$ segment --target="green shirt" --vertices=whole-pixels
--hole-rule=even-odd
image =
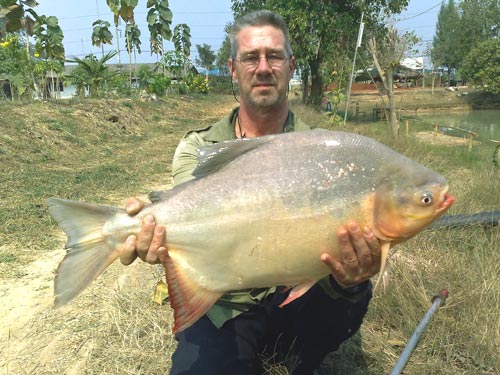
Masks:
[[[189,131],[180,142],[175,152],[172,165],[172,169],[174,186],[193,179],[192,173],[198,164],[198,156],[200,147],[237,138],[235,132],[235,121],[239,108],[235,108],[228,116],[217,122],[205,128]],[[277,289],[274,287],[263,289],[262,288],[228,292],[222,296],[206,314],[216,326],[220,327],[228,320],[238,315],[254,306],[264,299],[268,294],[273,292]],[[289,111],[284,128],[285,132],[310,130],[310,127],[305,124],[290,111]],[[328,276],[318,282],[323,288],[327,294],[334,298],[343,297],[331,286]],[[358,295],[353,295],[345,298],[352,300],[360,299],[365,293],[361,293]]]

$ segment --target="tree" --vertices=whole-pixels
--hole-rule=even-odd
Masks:
[[[32,8],[36,7],[39,4],[34,0],[20,0],[18,3],[17,0],[0,0],[0,37],[5,36],[7,32],[14,33],[23,30],[25,34],[25,64],[27,64],[26,69],[31,72],[28,74],[31,76],[30,83],[27,83],[26,87],[31,98],[32,88],[36,86],[34,77],[32,73],[32,61],[30,51],[30,38],[33,34],[34,30],[35,21],[38,17],[37,13]]]
[[[351,30],[358,30],[360,15],[364,12],[368,27],[377,26],[378,16],[382,13],[398,13],[407,6],[409,0],[375,0],[368,2],[360,2],[356,0],[341,1],[293,0],[232,0],[232,8],[236,17],[253,10],[264,9],[269,9],[281,14],[289,26],[292,46],[301,75],[304,89],[303,102],[318,104],[321,100],[323,88],[323,78],[331,75],[325,67],[325,63],[336,61],[346,61],[345,56],[353,56],[356,39],[356,33]],[[307,90],[309,78],[311,82],[311,92]]]
[[[230,43],[229,34],[232,24],[230,23],[225,26],[226,36],[217,54],[215,65],[219,71],[219,75],[229,75],[228,65],[228,61],[230,57],[231,53],[231,47]]]
[[[102,56],[104,56],[104,44],[112,44],[113,34],[109,31],[110,23],[103,20],[97,20],[92,24],[93,30],[91,38],[92,38],[92,43],[94,46],[101,47],[102,51]]]
[[[370,35],[368,43],[368,48],[372,56],[374,64],[379,74],[383,84],[388,100],[387,120],[392,134],[394,138],[398,138],[399,134],[399,121],[397,115],[395,99],[393,78],[396,71],[404,54],[411,45],[418,42],[413,34],[407,33],[402,36],[398,35],[398,31],[389,26],[386,32],[378,35],[374,33]]]
[[[177,24],[174,29],[173,40],[175,50],[183,54],[186,58],[190,58],[191,39],[190,28],[187,24]]]
[[[150,38],[151,54],[155,53],[158,55],[162,55],[164,51],[163,42],[165,40],[171,40],[172,34],[170,27],[172,22],[172,13],[170,9],[168,0],[148,0],[147,4],[147,8],[150,8],[147,14],[147,20],[150,33]]]
[[[115,28],[117,35],[117,46],[119,42],[118,35],[118,27],[120,18],[124,21],[127,26],[130,23],[134,23],[134,10],[138,3],[138,0],[105,0],[108,6],[114,15],[114,20]],[[131,69],[131,56],[129,52],[129,57],[130,71]],[[120,52],[118,46],[118,61],[120,61]]]
[[[466,79],[472,81],[474,84],[482,87],[483,91],[496,95],[500,93],[500,39],[490,39],[479,44],[471,50],[463,62],[462,73]]]
[[[82,93],[84,87],[88,87],[90,97],[98,97],[101,93],[106,81],[110,78],[112,74],[109,69],[109,67],[105,63],[116,55],[116,51],[110,51],[99,59],[95,55],[91,54],[87,55],[83,59],[75,57],[75,58],[66,60],[70,62],[79,64],[68,78],[77,86],[77,92]]]
[[[173,38],[174,47],[176,52],[184,56],[182,73],[185,77],[187,74],[187,70],[189,61],[191,44],[191,40],[190,27],[186,24],[177,24],[174,29]]]
[[[201,45],[197,44],[196,46],[198,53],[198,57],[196,60],[197,64],[198,64],[204,67],[206,71],[206,79],[208,79],[208,76],[209,70],[213,68],[216,57],[215,53],[212,50],[210,45],[203,43],[205,44]]]
[[[34,34],[36,38],[35,52],[50,63],[45,65],[51,68],[49,71],[55,73],[56,80],[52,75],[51,79],[52,85],[51,91],[58,93],[59,87],[59,73],[62,72],[64,65],[65,52],[63,44],[64,35],[58,23],[58,18],[54,16],[47,17],[44,15],[37,17],[34,27]]]
[[[114,22],[115,26],[118,26],[120,17],[125,23],[134,22],[134,10],[138,3],[138,0],[106,0],[108,6],[114,15]]]
[[[436,32],[433,38],[431,54],[432,64],[437,67],[443,66],[447,68],[449,82],[450,78],[451,71],[458,69],[461,60],[460,51],[463,47],[461,41],[461,32],[462,24],[458,10],[453,0],[449,0],[446,5],[443,1],[438,15],[438,19],[436,27]]]
[[[31,77],[32,73],[25,54],[24,53],[22,42],[19,34],[7,34],[3,36],[4,41],[0,42],[0,77],[7,80],[10,87],[11,99],[14,100],[20,98],[23,94],[27,93],[30,85]]]
[[[127,23],[125,32],[126,38],[126,44],[127,52],[129,56],[129,75],[131,85],[132,83],[132,52],[134,55],[134,63],[136,60],[136,52],[141,53],[140,47],[141,43],[140,37],[141,33],[135,22],[130,22],[132,23]]]
[[[31,23],[32,26],[37,15],[32,8],[33,8],[39,4],[34,0],[12,0],[0,0],[0,37],[4,36],[7,33],[11,33],[16,32],[22,29],[26,30],[28,26],[27,22]],[[29,17],[28,12],[33,17]],[[24,8],[28,6],[28,10]]]

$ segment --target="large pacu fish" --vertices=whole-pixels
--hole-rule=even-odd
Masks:
[[[154,215],[156,222],[166,226],[169,255],[164,265],[175,320],[174,333],[187,328],[203,315],[226,291],[282,285],[293,287],[285,304],[301,296],[317,281],[329,274],[329,268],[319,259],[326,251],[337,259],[341,259],[336,236],[337,228],[351,219],[371,228],[382,245],[382,270],[391,244],[399,243],[415,235],[441,215],[453,204],[454,198],[448,194],[448,185],[443,177],[372,139],[351,133],[315,130],[224,142],[202,148],[198,167],[194,172],[195,179],[160,194],[136,216],[128,216],[123,209],[56,198],[48,198],[49,212],[68,236],[67,253],[58,268],[55,283],[55,306],[63,305],[76,296],[119,256],[120,249],[128,236],[139,232],[144,215]]]

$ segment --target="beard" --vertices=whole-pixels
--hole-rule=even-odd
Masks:
[[[286,100],[286,91],[278,89],[276,86],[270,86],[266,89],[250,90],[245,96],[246,102],[250,105],[256,107],[272,107],[282,103]]]

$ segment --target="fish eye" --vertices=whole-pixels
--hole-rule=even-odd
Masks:
[[[425,205],[430,205],[433,201],[432,195],[429,193],[425,193],[427,194],[422,195],[421,199],[421,203]]]

